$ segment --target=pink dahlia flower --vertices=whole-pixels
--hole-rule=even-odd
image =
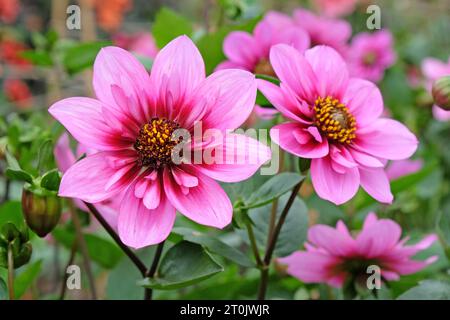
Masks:
[[[318,10],[319,12],[328,17],[338,17],[350,14],[355,10],[355,7],[358,0],[314,0],[314,5]]]
[[[380,81],[383,77],[384,71],[395,63],[396,55],[393,49],[393,43],[392,34],[387,30],[381,30],[373,33],[360,33],[353,38],[352,43],[347,56],[351,76],[362,78],[376,82]]]
[[[142,32],[136,34],[130,35],[123,33],[117,33],[113,38],[114,45],[115,45],[144,57],[154,59],[158,53],[158,49],[156,45],[155,41],[151,33],[147,32]]]
[[[281,43],[290,45],[302,52],[309,48],[310,43],[310,39],[307,33],[299,27],[294,25],[292,19],[280,13],[274,12],[269,12],[262,21],[257,24],[252,34],[242,31],[235,31],[230,33],[225,39],[223,45],[223,50],[228,60],[223,62],[217,66],[217,70],[223,69],[236,68],[243,69],[258,74],[263,74],[271,76],[275,76],[272,68],[269,62],[269,54],[271,46]]]
[[[433,82],[439,78],[450,74],[450,56],[447,63],[446,63],[434,58],[427,58],[423,60],[422,65],[422,72],[426,79],[425,87],[431,94],[431,90]],[[440,121],[446,121],[450,120],[450,111],[447,111],[441,108],[434,104],[433,109],[433,114],[436,119]]]
[[[417,172],[421,170],[423,166],[423,162],[421,159],[413,160],[408,159],[404,160],[392,161],[386,168],[386,173],[390,181],[398,179],[404,176],[410,175]]]
[[[402,231],[400,226],[395,221],[388,219],[378,219],[374,213],[369,213],[365,220],[362,231],[355,237],[352,236],[343,222],[339,221],[335,228],[325,225],[314,225],[308,231],[308,240],[305,244],[306,251],[298,251],[285,258],[277,259],[281,263],[287,265],[287,273],[306,283],[326,283],[334,287],[341,287],[348,278],[355,279],[367,277],[367,267],[374,264],[380,268],[382,277],[387,281],[398,280],[400,276],[416,273],[437,260],[437,256],[433,256],[423,261],[419,261],[411,259],[415,254],[429,247],[437,240],[437,236],[433,234],[427,236],[415,245],[405,245],[409,238],[400,239]]]
[[[238,127],[249,117],[255,102],[256,86],[254,75],[242,70],[224,70],[216,72],[206,78],[204,63],[199,51],[188,37],[182,36],[173,40],[159,52],[154,61],[151,74],[128,52],[116,47],[108,47],[101,50],[94,64],[93,86],[97,99],[79,97],[64,99],[54,104],[48,111],[62,123],[77,141],[98,151],[79,161],[68,169],[62,178],[59,196],[77,198],[93,203],[104,201],[124,192],[118,216],[118,232],[124,244],[137,248],[161,242],[169,235],[176,217],[176,210],[197,223],[222,228],[229,224],[232,218],[232,204],[221,186],[215,181],[234,182],[246,179],[255,173],[263,163],[270,159],[270,148],[246,136],[228,132]],[[173,158],[176,149],[184,136],[173,139],[179,128],[191,134],[201,121],[202,129],[223,132],[223,139],[205,142],[187,137],[184,143],[203,154],[226,154],[228,159],[236,156],[242,161],[201,161],[176,164]]]
[[[348,46],[348,42],[351,36],[352,30],[351,26],[347,21],[338,19],[333,19],[316,15],[310,11],[302,9],[295,10],[293,15],[295,24],[306,30],[310,37],[311,41],[311,46],[320,45],[326,45],[331,47],[338,51],[341,55],[345,56],[347,54]]]
[[[373,197],[381,202],[391,203],[393,199],[390,189],[389,181],[384,170],[385,160],[398,160],[408,158],[415,152],[418,142],[416,138],[407,128],[397,121],[380,117],[383,111],[383,100],[380,92],[374,84],[366,80],[349,77],[346,64],[340,55],[332,48],[325,46],[317,46],[306,51],[304,56],[291,47],[281,44],[273,47],[270,54],[270,61],[281,83],[280,87],[263,80],[257,80],[259,89],[267,98],[289,121],[271,128],[271,139],[285,150],[299,157],[311,159],[311,176],[314,188],[319,196],[340,205],[352,198],[356,193],[360,185]]]
[[[84,155],[88,155],[96,153],[96,151],[88,148],[80,144],[78,145],[76,155],[72,151],[70,145],[69,137],[65,132],[58,140],[55,146],[54,153],[55,159],[59,170],[64,174],[73,165],[75,164],[77,159]],[[121,200],[121,196],[117,196],[110,199],[105,200],[96,204],[96,208],[109,224],[111,226],[115,229],[117,229],[117,216],[119,211]],[[82,211],[89,212],[89,210],[81,200],[77,198],[73,199],[75,205]]]

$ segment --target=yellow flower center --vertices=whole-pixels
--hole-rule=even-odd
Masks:
[[[163,166],[171,163],[172,151],[175,146],[182,141],[182,136],[177,140],[172,140],[172,134],[176,129],[180,128],[179,124],[173,121],[162,118],[152,118],[150,122],[143,125],[140,130],[134,145],[134,149],[137,151],[139,164],[143,166],[148,166],[157,169]]]
[[[329,96],[325,98],[320,97],[316,99],[314,106],[315,116],[315,123],[319,130],[323,133],[330,139],[337,142],[342,143],[350,144],[356,136],[355,134],[356,128],[356,121],[353,115],[352,115],[344,104],[340,103],[338,99],[334,99]]]

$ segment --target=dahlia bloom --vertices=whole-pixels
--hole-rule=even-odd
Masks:
[[[344,20],[338,19],[334,19],[315,15],[315,14],[310,11],[303,9],[296,9],[294,12],[293,17],[295,24],[306,30],[310,37],[311,41],[311,46],[320,45],[326,45],[331,47],[338,51],[341,55],[346,56],[348,49],[348,42],[351,36],[352,30],[350,23]]]
[[[246,179],[255,173],[263,163],[270,159],[270,148],[246,136],[227,132],[240,126],[251,113],[256,97],[256,84],[254,75],[244,70],[224,70],[216,72],[206,78],[204,63],[199,51],[188,37],[182,36],[173,40],[159,52],[154,61],[150,76],[133,55],[117,47],[102,48],[94,64],[93,86],[97,99],[79,97],[65,99],[54,104],[48,111],[62,123],[77,141],[98,151],[79,161],[68,169],[62,178],[59,195],[65,197],[78,198],[91,203],[97,203],[125,192],[118,214],[118,231],[123,242],[129,246],[137,248],[161,242],[169,235],[176,217],[176,210],[197,223],[222,228],[229,224],[232,218],[232,204],[221,186],[215,181],[234,182]],[[190,147],[205,154],[224,154],[238,157],[244,161],[233,163],[217,161],[183,162],[177,164],[173,159],[175,148],[183,137],[173,140],[179,128],[195,136],[194,140],[182,140]],[[204,130],[219,130],[225,138],[215,141],[199,141],[193,131],[200,122]]]
[[[113,39],[114,45],[142,56],[153,59],[155,58],[158,51],[155,41],[151,33],[147,32],[143,32],[131,35],[123,33],[118,33],[114,35]]]
[[[446,63],[434,58],[427,58],[423,60],[421,68],[422,68],[422,72],[426,79],[425,87],[431,94],[431,90],[433,82],[439,78],[450,74],[450,56],[447,63]],[[446,121],[450,120],[450,111],[447,111],[441,108],[434,104],[433,109],[433,114],[436,119],[440,121]]]
[[[421,170],[423,166],[423,161],[420,159],[414,160],[407,159],[403,160],[393,161],[386,167],[386,173],[390,181],[398,179],[404,176],[410,175],[417,172]]]
[[[270,54],[270,61],[281,83],[280,87],[263,80],[258,80],[258,88],[266,97],[289,121],[271,128],[271,140],[280,145],[282,149],[299,157],[311,159],[311,176],[314,188],[319,196],[339,205],[351,199],[356,193],[360,185],[373,197],[381,202],[391,203],[393,199],[390,189],[389,181],[384,170],[385,160],[398,160],[408,158],[415,152],[418,142],[416,138],[407,128],[397,121],[380,117],[383,111],[383,100],[380,92],[374,84],[366,80],[349,77],[346,64],[340,55],[332,48],[325,46],[317,46],[306,51],[304,55],[289,46],[281,44],[273,47]]]
[[[291,45],[301,52],[305,51],[310,46],[310,39],[307,33],[299,27],[295,26],[292,20],[288,17],[276,12],[269,12],[256,26],[252,34],[242,31],[235,31],[230,33],[225,39],[223,45],[223,51],[228,59],[217,66],[217,70],[233,68],[237,68],[249,71],[258,74],[263,74],[271,76],[275,76],[272,68],[269,62],[269,54],[271,46],[281,43]]]
[[[55,160],[59,170],[64,173],[73,165],[75,164],[77,159],[84,155],[89,155],[97,152],[80,144],[77,147],[75,156],[70,146],[69,136],[65,132],[58,140],[55,146],[54,151]],[[96,204],[96,208],[109,224],[111,226],[115,229],[117,229],[117,216],[119,211],[121,200],[121,196],[118,196],[108,199]],[[82,211],[89,212],[89,210],[81,200],[76,198],[72,200],[76,206]]]
[[[351,46],[348,52],[348,56],[347,58],[351,76],[362,78],[375,82],[380,81],[383,77],[384,71],[395,63],[396,57],[393,47],[393,41],[392,34],[387,30],[381,30],[373,33],[360,33],[353,38]]]
[[[338,17],[350,14],[355,10],[355,7],[358,0],[314,0],[314,5],[318,10],[322,14],[328,17]]]
[[[400,240],[402,229],[395,221],[388,219],[378,219],[374,213],[369,213],[365,220],[363,228],[356,237],[352,236],[343,222],[339,221],[335,228],[325,225],[314,225],[308,231],[308,240],[305,244],[305,251],[298,251],[286,257],[277,260],[287,266],[287,273],[306,283],[325,283],[334,287],[342,287],[348,278],[357,279],[367,277],[367,266],[376,265],[381,269],[381,275],[384,280],[389,281],[398,280],[400,276],[416,273],[437,260],[437,256],[433,256],[423,261],[412,260],[412,257],[417,253],[431,246],[438,239],[435,234],[428,235],[415,245],[405,245],[409,237]]]

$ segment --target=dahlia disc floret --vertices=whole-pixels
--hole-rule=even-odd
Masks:
[[[128,51],[115,47],[103,48],[97,56],[94,66],[93,84],[97,99],[79,97],[65,99],[54,104],[48,111],[62,123],[77,141],[98,152],[89,155],[69,168],[62,178],[59,195],[65,197],[78,198],[91,203],[97,203],[124,193],[118,216],[118,232],[124,244],[137,248],[161,242],[167,238],[175,221],[176,210],[197,223],[222,228],[229,224],[232,218],[232,204],[223,189],[215,180],[226,182],[237,182],[248,178],[256,172],[263,163],[270,159],[270,151],[268,147],[249,137],[228,132],[239,127],[249,116],[255,103],[256,85],[254,75],[244,70],[224,70],[216,72],[206,78],[204,63],[199,51],[188,37],[182,36],[172,41],[159,52],[154,61],[150,76],[140,63]],[[193,140],[189,146],[201,151],[238,157],[242,161],[184,162],[177,163],[170,160],[176,145],[184,138],[171,139],[173,134],[180,129],[192,134],[199,122],[205,132],[209,129],[223,133],[223,139],[211,142]]]
[[[281,83],[279,87],[265,80],[257,80],[259,89],[267,98],[289,121],[271,128],[271,139],[288,152],[302,158],[311,159],[311,176],[314,188],[319,196],[339,205],[351,199],[356,193],[360,185],[373,197],[381,202],[391,203],[393,199],[390,189],[389,181],[384,170],[386,160],[397,160],[409,158],[417,148],[418,142],[415,136],[403,125],[397,121],[380,117],[383,111],[383,100],[380,92],[374,84],[366,80],[349,77],[347,67],[341,56],[332,48],[325,46],[317,46],[306,51],[303,55],[291,47],[281,44],[271,48],[270,61]]]
[[[326,283],[334,287],[342,287],[349,278],[357,281],[368,277],[367,268],[374,265],[380,268],[382,278],[387,281],[399,280],[400,276],[416,273],[437,260],[437,256],[430,257],[424,261],[412,260],[413,256],[431,246],[438,239],[435,234],[428,235],[419,242],[413,245],[405,245],[409,238],[400,239],[402,231],[400,226],[395,221],[388,219],[378,219],[374,213],[369,213],[360,232],[356,237],[352,236],[344,223],[340,220],[335,228],[325,225],[314,225],[308,231],[308,239],[305,245],[306,251],[297,251],[287,257],[277,259],[280,263],[287,266],[287,273],[307,283]]]

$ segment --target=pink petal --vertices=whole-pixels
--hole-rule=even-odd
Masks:
[[[94,99],[81,97],[74,97],[61,100],[52,105],[49,109],[49,113],[65,127],[77,141],[89,147],[99,150],[114,150],[126,148],[130,146],[132,142],[120,136],[120,133],[115,132],[105,123],[102,112],[102,105],[100,101]]]
[[[370,155],[381,158],[393,160],[399,160],[409,158],[416,150],[418,145],[418,141],[414,134],[409,131],[404,125],[397,121],[389,119],[380,118],[374,122],[371,126],[356,132],[356,140],[354,144],[356,149],[367,153]]]
[[[270,61],[273,68],[281,82],[286,84],[301,98],[312,104],[316,98],[316,87],[317,79],[310,64],[306,60],[301,53],[291,46],[284,44],[279,44],[272,47],[270,53]]]
[[[179,212],[197,223],[218,228],[223,228],[231,222],[233,210],[232,205],[227,195],[217,182],[206,176],[198,172],[196,174],[198,181],[198,186],[188,189],[188,193],[183,192],[182,188],[175,181],[170,170],[166,169],[164,172],[164,189],[169,200],[172,204]]]
[[[367,167],[371,167],[380,168],[384,167],[384,164],[378,159],[363,152],[358,151],[353,148],[348,148],[348,150],[352,156],[353,159],[357,162],[363,166]]]
[[[213,179],[225,182],[236,182],[244,180],[250,177],[266,162],[271,159],[271,153],[270,148],[256,140],[247,136],[238,134],[227,134],[223,145],[217,146],[217,150],[220,148],[221,157],[215,152],[216,158],[214,163],[208,164],[204,163],[198,166],[196,166],[198,170]]]
[[[297,156],[305,158],[310,158],[314,159],[323,157],[327,155],[329,151],[328,140],[324,139],[319,143],[311,134],[306,131],[304,127],[296,123],[284,123],[274,126],[270,131],[271,139],[283,149]]]
[[[75,157],[70,147],[69,137],[67,133],[63,133],[58,140],[55,147],[54,152],[55,159],[58,167],[61,172],[66,172],[76,161]]]
[[[253,37],[249,33],[241,31],[234,31],[229,34],[225,39],[223,45],[223,50],[228,59],[243,66],[248,70],[254,69],[252,68],[257,62],[260,56],[258,45]]]
[[[282,43],[290,45],[296,49],[300,52],[303,52],[310,47],[310,38],[307,32],[306,32],[301,28],[293,26],[281,30],[275,39],[275,44]]]
[[[360,178],[363,189],[379,202],[391,204],[393,200],[393,196],[390,189],[390,185],[389,180],[383,168],[369,168],[359,167]]]
[[[329,157],[313,159],[311,165],[311,176],[314,188],[318,195],[322,198],[330,201],[338,205],[345,203],[355,195],[358,189],[360,181],[359,173],[357,168],[348,168],[345,174],[341,174],[334,171],[331,166],[331,161]]]
[[[342,101],[349,109],[349,110],[356,119],[356,124],[360,127],[371,123],[381,116],[383,109],[383,100],[379,89],[372,83],[366,80],[354,78],[350,78],[349,82]]]
[[[364,221],[363,228],[364,229],[368,228],[374,224],[379,220],[374,212],[369,212],[366,217]]]
[[[340,99],[342,98],[347,87],[349,77],[346,63],[338,53],[333,48],[325,46],[317,46],[311,49],[310,49],[305,52],[305,57],[315,73],[317,81],[316,86],[318,94],[322,97],[332,96],[333,98]]]
[[[391,281],[395,281],[400,279],[400,277],[398,273],[392,271],[384,270],[385,269],[381,270],[381,274],[386,280]]]
[[[363,229],[356,239],[358,250],[360,254],[367,258],[374,258],[386,254],[395,247],[401,236],[401,229],[399,225],[392,220],[385,219],[381,219],[367,227],[363,228]]]
[[[397,273],[402,275],[406,275],[415,273],[423,269],[429,265],[437,260],[437,256],[433,256],[431,257],[425,261],[406,260],[391,262],[385,262],[384,265],[388,268],[395,271]]]
[[[118,220],[118,227],[119,235],[124,244],[137,249],[162,242],[167,238],[171,231],[176,217],[176,212],[174,208],[167,199],[163,198],[158,207],[152,210],[147,209],[144,205],[142,199],[134,197],[134,187],[131,186],[123,199]]]
[[[277,259],[281,263],[287,265],[287,273],[297,278],[306,283],[311,283],[326,282],[331,277],[333,268],[339,264],[339,260],[335,257],[319,252],[307,252],[297,251],[290,255],[291,256]]]
[[[310,227],[308,231],[308,239],[311,243],[328,251],[331,255],[338,256],[346,256],[354,252],[355,248],[355,241],[343,234],[339,231],[329,226],[323,225],[315,225]]]
[[[401,177],[409,175],[418,172],[423,166],[423,161],[419,159],[417,160],[413,160],[405,159],[407,160],[402,160],[394,161],[389,164],[386,169],[386,173],[390,181],[395,180]]]
[[[108,106],[113,107],[117,110],[122,110],[123,113],[129,114],[140,122],[145,122],[143,115],[147,115],[147,101],[151,94],[150,77],[142,64],[130,53],[118,47],[109,46],[101,49],[95,60],[93,72],[93,85],[97,98]],[[126,97],[136,102],[136,106],[132,109],[127,106],[128,102],[124,105],[124,101],[117,100],[112,89],[115,86],[120,88],[126,93]]]
[[[255,103],[257,88],[254,75],[244,70],[228,69],[230,70],[222,70],[215,72],[199,85],[198,89],[195,93],[194,103],[196,108],[205,107],[205,114],[202,120],[205,129],[211,128],[225,130],[232,130],[237,128],[243,124],[251,114]]]
[[[62,178],[59,191],[59,196],[63,197],[78,198],[88,202],[94,203],[102,201],[112,197],[128,186],[138,174],[135,168],[123,173],[116,183],[106,190],[106,186],[112,177],[117,171],[117,169],[110,167],[108,163],[108,154],[104,152],[100,152],[89,156],[77,162],[66,171]]]
[[[433,105],[432,112],[433,112],[433,116],[439,121],[449,121],[450,119],[450,111],[445,110],[437,106],[438,105]]]
[[[227,69],[241,69],[249,71],[251,71],[251,69],[248,69],[244,66],[232,61],[227,60],[222,62],[216,66],[215,71],[217,71]]]
[[[159,52],[154,61],[150,77],[152,86],[154,87],[158,97],[156,102],[157,108],[157,115],[164,116],[173,119],[192,95],[195,89],[205,78],[205,68],[202,56],[192,41],[186,36],[179,36],[168,44]]]

